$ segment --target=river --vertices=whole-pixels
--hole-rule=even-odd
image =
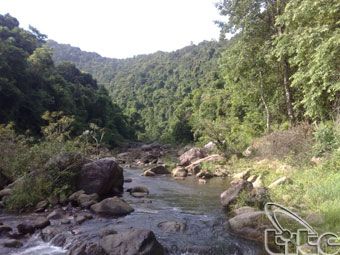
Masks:
[[[124,184],[124,190],[136,186],[146,186],[151,193],[143,199],[133,197],[127,192],[123,192],[123,198],[136,210],[128,216],[117,218],[105,218],[97,217],[66,231],[67,240],[63,248],[57,247],[42,241],[38,235],[34,235],[25,242],[23,247],[15,250],[4,248],[0,249],[0,255],[61,255],[66,254],[66,249],[76,240],[99,241],[98,233],[100,229],[111,226],[119,232],[123,232],[132,229],[148,229],[153,231],[161,244],[166,247],[171,255],[185,254],[214,255],[257,255],[264,254],[262,244],[242,239],[227,232],[224,224],[227,219],[219,200],[219,196],[229,185],[228,179],[216,178],[209,180],[207,184],[199,184],[197,178],[189,177],[184,180],[176,180],[169,176],[149,177],[140,176],[143,170],[124,169],[124,176],[131,178],[133,182]],[[187,225],[185,232],[168,233],[161,230],[158,226],[163,221],[176,221]],[[31,218],[35,216],[17,216],[1,214],[0,221],[13,226],[26,218]],[[153,202],[148,203],[149,199]]]

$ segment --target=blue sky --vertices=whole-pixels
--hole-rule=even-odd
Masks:
[[[219,30],[213,21],[222,19],[214,5],[218,0],[115,0],[53,0],[1,0],[1,14],[9,13],[18,19],[22,27],[27,28],[29,24],[35,27],[50,38],[61,43],[67,43],[79,47],[83,50],[96,52],[106,57],[125,58],[140,54],[145,54],[155,52],[159,50],[170,51],[178,49],[188,45],[192,42],[196,44],[204,40],[219,39]]]

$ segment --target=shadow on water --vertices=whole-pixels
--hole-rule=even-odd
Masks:
[[[207,184],[199,184],[197,178],[189,177],[184,180],[175,180],[169,176],[151,177],[146,177],[140,176],[141,170],[124,169],[124,176],[132,178],[132,183],[124,183],[124,190],[136,186],[144,186],[149,189],[150,195],[143,199],[133,197],[127,192],[123,192],[123,198],[136,210],[128,216],[117,218],[106,218],[96,217],[92,220],[87,221],[81,225],[77,227],[77,239],[85,241],[99,241],[98,233],[100,229],[113,226],[119,233],[133,229],[148,229],[153,231],[161,244],[168,249],[169,253],[175,255],[181,254],[218,255],[237,255],[241,254],[246,255],[259,255],[264,253],[262,244],[242,239],[232,235],[227,232],[224,226],[226,218],[219,200],[220,194],[228,187],[229,183],[228,179],[216,178],[209,180]],[[48,244],[41,241],[39,237],[34,236],[20,250],[3,253],[0,250],[0,254],[25,255],[57,255],[66,254],[65,250]],[[186,231],[172,233],[162,231],[158,226],[160,222],[175,221],[186,224]],[[65,248],[75,240],[70,231],[68,234],[69,238]],[[16,218],[13,215],[8,217]]]

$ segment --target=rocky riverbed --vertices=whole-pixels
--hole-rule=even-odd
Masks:
[[[103,217],[88,210],[65,206],[58,209],[55,216],[50,217],[51,212],[45,212],[26,215],[18,215],[0,214],[0,220],[3,224],[12,228],[13,235],[17,232],[17,225],[24,223],[31,224],[39,218],[43,219],[49,215],[49,226],[27,233],[15,243],[6,245],[15,247],[4,247],[4,243],[9,239],[3,233],[0,238],[0,254],[36,255],[41,254],[51,255],[68,254],[103,254],[103,247],[107,251],[116,245],[119,239],[121,251],[113,250],[111,254],[140,254],[129,250],[132,242],[138,244],[146,242],[152,253],[145,254],[211,254],[215,255],[236,254],[264,254],[262,243],[253,242],[234,236],[227,231],[225,224],[227,220],[224,210],[220,203],[220,195],[229,185],[229,180],[225,178],[214,178],[205,184],[199,184],[197,177],[187,177],[185,181],[175,179],[167,175],[158,175],[154,177],[141,176],[142,170],[123,169],[124,177],[128,182],[124,182],[124,191],[121,198],[134,209],[131,213],[125,216],[117,217]],[[146,188],[146,190],[139,188],[133,192],[126,191],[137,186]],[[15,241],[15,236],[11,237]]]

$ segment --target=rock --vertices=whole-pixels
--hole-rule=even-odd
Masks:
[[[160,149],[161,147],[161,145],[156,141],[154,142],[153,143],[141,146],[141,149],[144,151],[149,151],[155,149]]]
[[[59,198],[56,196],[51,196],[47,199],[49,203],[53,206],[57,205],[59,202]]]
[[[128,232],[119,234],[109,235],[105,236],[101,241],[101,245],[105,252],[111,255],[122,255],[120,254],[129,255],[163,255],[165,254],[165,250],[156,239],[156,238],[153,232],[148,230],[133,230]]]
[[[185,180],[187,178],[183,177],[174,177],[175,180]]]
[[[259,187],[261,188],[254,188],[250,193],[246,202],[248,204],[246,205],[254,206],[258,208],[263,209],[266,203],[270,201],[271,201],[270,196],[268,189],[264,187]]]
[[[207,182],[207,180],[203,179],[199,179],[198,182],[200,184],[206,184]]]
[[[152,177],[156,175],[155,173],[150,170],[147,170],[143,172],[142,175],[143,176]]]
[[[221,202],[224,207],[229,207],[230,205],[235,203],[239,197],[240,193],[244,191],[245,192],[249,193],[253,188],[252,182],[251,184],[250,182],[243,180],[238,180],[240,181],[234,184],[220,195]]]
[[[12,229],[12,228],[8,226],[4,225],[0,225],[0,236],[3,234],[5,234],[13,230]]]
[[[129,183],[133,182],[132,181],[132,178],[124,178],[124,182]]]
[[[208,171],[200,171],[197,175],[196,173],[196,177],[204,179],[209,179],[213,177],[213,174]]]
[[[144,155],[141,161],[145,164],[150,163],[157,163],[159,155],[151,154],[148,154]]]
[[[81,169],[79,176],[77,185],[79,189],[84,190],[86,194],[91,194],[96,193],[100,196],[113,193],[122,191],[124,179],[123,174],[123,170],[118,164],[118,163],[110,158],[103,158],[84,165]]]
[[[24,235],[27,234],[33,234],[35,232],[35,228],[31,224],[27,223],[20,223],[22,224],[18,224],[17,227],[19,233]]]
[[[250,157],[254,156],[256,152],[256,148],[252,146],[249,146],[245,151],[244,153],[245,157]]]
[[[48,241],[49,241],[54,237],[59,234],[65,231],[65,229],[63,227],[55,225],[53,226],[50,225],[41,230],[41,235],[42,239],[47,242]]]
[[[44,201],[41,201],[38,203],[37,204],[35,207],[35,211],[33,212],[40,213],[38,212],[43,212],[48,207],[49,203],[47,200],[42,200]]]
[[[47,218],[41,217],[38,218],[33,221],[33,227],[36,229],[42,229],[48,226],[49,224],[50,226],[50,222]]]
[[[138,186],[131,188],[126,191],[132,193],[138,192],[139,193],[144,193],[149,194],[149,191],[146,187],[142,186]]]
[[[22,234],[17,231],[10,231],[12,232],[7,232],[7,234],[6,234],[8,238],[13,239],[20,239],[24,237],[24,234]]]
[[[149,170],[155,174],[157,175],[158,174],[171,174],[168,169],[164,166],[160,165],[161,166],[156,166],[149,169],[147,170]]]
[[[98,194],[95,193],[90,195],[84,194],[80,194],[78,197],[78,204],[83,208],[88,208],[92,205],[98,202],[99,197]]]
[[[237,209],[233,210],[233,212],[231,212],[235,215],[238,215],[251,212],[255,212],[256,210],[255,208],[247,206],[243,206],[245,207],[241,207]]]
[[[188,172],[196,173],[194,174],[198,173],[201,168],[201,165],[206,162],[215,162],[219,161],[224,160],[224,156],[223,158],[222,156],[217,154],[212,154],[214,155],[210,155],[204,158],[199,159],[195,161],[189,165],[184,168],[188,170]]]
[[[62,219],[60,218],[64,217],[65,213],[62,209],[59,208],[54,210],[47,216],[48,221],[49,220],[51,220]]]
[[[240,173],[235,174],[233,175],[233,179],[239,180],[240,179],[246,180],[250,177],[250,173],[254,170],[250,168]]]
[[[99,244],[91,242],[90,243],[78,242],[71,247],[67,253],[67,255],[106,255],[105,251],[103,250]]]
[[[99,231],[99,235],[102,239],[104,236],[115,234],[117,234],[117,232],[113,227],[110,227],[102,229]]]
[[[3,244],[5,247],[12,248],[19,248],[23,246],[23,243],[21,241],[14,239],[9,239],[11,240],[7,240],[3,242]]]
[[[85,213],[84,216],[86,219],[93,219],[93,215],[89,213]]]
[[[5,187],[13,182],[12,179],[7,176],[1,168],[0,169],[0,189],[4,189]]]
[[[60,223],[61,221],[61,224],[66,224],[64,225],[69,224],[71,223],[71,220],[70,219],[65,217],[66,218],[61,219]]]
[[[323,162],[324,159],[320,157],[314,157],[316,156],[312,157],[313,158],[309,161],[312,163],[316,165],[317,165]]]
[[[134,211],[134,209],[128,204],[123,200],[117,197],[111,197],[113,198],[109,198],[105,199],[99,203],[95,204],[91,206],[91,210],[95,213],[104,216],[123,216],[128,214]]]
[[[272,228],[271,224],[266,215],[263,211],[256,211],[254,212],[250,212],[237,215],[229,220],[229,224],[231,232],[244,238],[258,241],[263,242],[264,240],[264,233],[265,229]]]
[[[258,177],[258,175],[252,175],[247,179],[247,181],[254,183]]]
[[[269,189],[273,189],[277,188],[279,185],[286,184],[291,184],[294,182],[291,179],[284,176],[285,177],[282,177],[277,180],[268,186]]]
[[[263,182],[263,176],[261,175],[257,177],[257,178],[253,183],[253,187],[255,188],[259,188],[264,187]]]
[[[186,177],[188,173],[188,172],[185,168],[181,167],[176,167],[176,168],[172,170],[172,175],[175,177]]]
[[[205,151],[199,148],[195,147],[193,148],[192,148],[188,151],[183,154],[179,157],[180,163],[180,165],[184,166],[188,166],[189,165],[195,161],[205,157],[206,156]]]
[[[69,196],[68,200],[72,203],[78,203],[78,199],[81,194],[85,194],[85,191],[84,190],[80,190],[76,192],[75,192]]]
[[[175,221],[164,221],[166,222],[162,222],[157,225],[162,231],[167,232],[184,232],[186,229],[186,224],[184,223],[179,222]]]
[[[210,152],[216,150],[216,148],[217,148],[215,143],[211,141],[204,146],[204,150],[207,152]]]
[[[81,224],[87,220],[87,218],[83,215],[78,215],[76,218],[76,220],[77,224]]]
[[[6,196],[7,197],[11,196],[13,192],[12,189],[6,188],[7,189],[0,190],[0,198],[2,198]]]
[[[55,237],[53,238],[51,242],[52,244],[52,245],[60,247],[63,247],[64,246],[66,242],[66,238],[65,234],[61,233],[62,234],[59,234]]]

